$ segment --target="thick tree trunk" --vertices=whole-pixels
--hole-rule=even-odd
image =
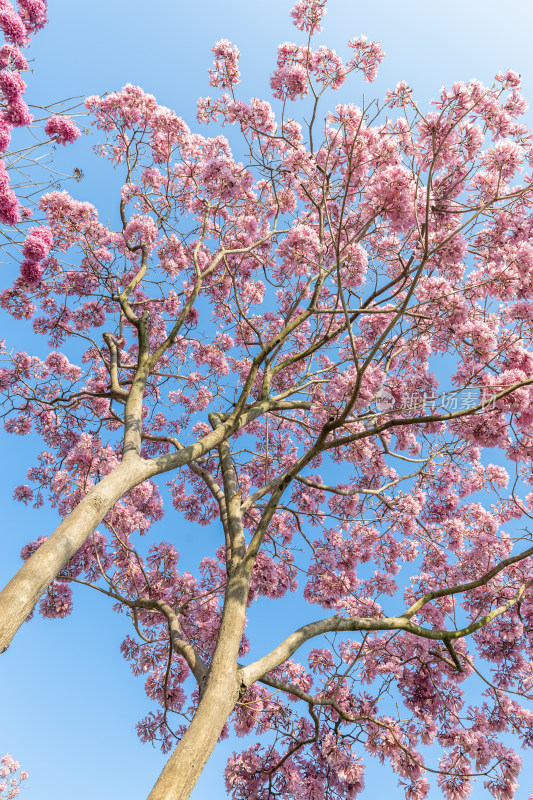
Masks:
[[[232,420],[227,420],[201,439],[177,452],[163,455],[148,461],[133,453],[140,450],[140,421],[137,426],[135,414],[129,424],[133,442],[126,435],[124,448],[128,455],[116,469],[97,484],[19,571],[0,593],[0,654],[8,648],[15,634],[32,610],[40,597],[62,568],[77,551],[117,501],[127,492],[143,481],[156,475],[179,468],[190,463],[218,445],[236,429],[257,418],[270,407],[270,400],[255,405]]]
[[[190,726],[168,761],[147,800],[187,800],[216,745],[225,723],[238,700],[239,692],[237,681],[226,677],[219,681],[211,681],[206,689]]]
[[[244,687],[241,682],[237,658],[245,622],[246,608],[249,586],[249,574],[241,570],[230,579],[226,588],[224,608],[216,646],[206,685],[193,720],[165,767],[147,800],[187,800],[215,746],[225,723],[235,706]]]
[[[28,560],[0,593],[0,653],[6,650],[16,632],[33,609],[37,601],[62,568],[77,551],[117,501],[125,493],[147,477],[143,472],[148,472],[145,461],[132,459],[122,463],[88,492],[86,496],[72,512],[62,522],[52,535]]]

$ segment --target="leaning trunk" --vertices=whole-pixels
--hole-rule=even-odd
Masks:
[[[226,678],[216,682],[210,681],[202,698],[191,724],[167,763],[147,800],[187,800],[204,768],[217,742],[225,724],[239,697],[237,682]]]
[[[246,687],[242,685],[237,659],[245,622],[247,600],[249,588],[249,573],[244,570],[236,572],[228,582],[226,589],[224,607],[216,646],[206,684],[193,720],[162,772],[147,800],[187,800],[190,795],[218,740],[224,725]]]
[[[113,472],[103,478],[97,485],[93,487],[73,511],[66,517],[55,531],[28,560],[0,593],[0,654],[6,650],[16,632],[33,609],[39,598],[61,570],[77,551],[118,500],[126,492],[145,479],[146,466],[140,459],[137,461],[129,460],[120,464]]]

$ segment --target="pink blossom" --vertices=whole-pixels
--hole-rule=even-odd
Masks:
[[[47,15],[46,0],[18,0],[19,12],[23,20],[28,33],[35,33],[43,28],[47,23]]]
[[[308,659],[309,665],[313,672],[328,672],[334,664],[333,656],[330,650],[326,648],[313,648],[310,652]]]
[[[4,0],[0,12],[0,26],[7,41],[14,45],[25,47],[29,42],[26,26],[21,18],[15,11],[10,3]]]
[[[0,89],[8,102],[11,102],[23,94],[26,88],[26,84],[19,74],[18,72],[6,70],[0,71]]]
[[[71,364],[66,356],[62,353],[54,351],[48,354],[44,362],[48,370],[56,377],[63,376],[71,380],[77,380],[81,375],[81,370],[79,366]]]
[[[214,69],[209,70],[210,80],[210,86],[232,89],[240,80],[240,73],[238,68],[238,64],[240,53],[237,47],[232,45],[227,39],[222,39],[212,47],[212,51],[215,57],[214,65]]]
[[[10,800],[18,795],[20,783],[28,778],[28,771],[22,770],[17,776],[17,773],[20,769],[20,763],[12,758],[9,754],[5,754],[0,760],[0,764],[4,765],[0,769],[0,776],[3,780],[0,781],[0,797],[6,800]]]
[[[44,618],[53,619],[61,619],[69,615],[72,611],[72,590],[69,584],[55,581],[48,589],[45,595],[39,602],[39,611]]]
[[[96,301],[88,301],[81,306],[73,315],[73,324],[77,331],[85,330],[91,327],[99,327],[105,323],[106,319],[105,311],[102,305]]]
[[[22,252],[25,258],[32,261],[41,261],[47,256],[51,248],[53,241],[53,237],[51,229],[46,227],[30,228],[23,245]]]
[[[151,116],[157,110],[157,104],[153,95],[147,94],[139,87],[128,83],[121,91],[109,94],[103,97],[91,96],[86,99],[85,104],[86,108],[95,115],[97,128],[106,131],[110,131],[116,126],[123,125],[130,128],[140,125],[147,125]]]
[[[342,86],[346,79],[346,73],[342,61],[335,51],[323,46],[321,46],[310,54],[309,61],[309,68],[311,72],[320,83],[324,86],[328,85],[334,90],[338,89]]]
[[[24,502],[26,505],[33,497],[33,492],[31,488],[27,485],[22,485],[15,488],[14,493],[14,499],[20,502]]]
[[[0,47],[0,69],[3,69],[7,67],[21,71],[28,70],[28,62],[18,48],[13,45],[5,44]]]
[[[231,158],[223,157],[205,159],[202,171],[202,181],[212,195],[226,201],[237,195],[248,190],[252,183],[252,177],[250,173],[245,171],[242,164],[236,164]]]
[[[319,236],[315,228],[310,226],[296,224],[291,229],[280,246],[278,252],[282,259],[281,269],[287,274],[303,275],[317,268],[321,245]]]
[[[22,278],[30,287],[34,287],[40,284],[43,274],[43,273],[40,261],[26,259],[20,263],[20,273]]]
[[[327,0],[298,0],[291,12],[295,27],[303,31],[308,31],[311,35],[321,31],[320,23],[327,10],[326,5]]]
[[[415,217],[415,185],[411,174],[402,167],[394,166],[379,171],[374,178],[366,193],[367,200],[389,220],[392,230],[400,230],[412,225]]]
[[[54,116],[49,118],[45,126],[45,133],[54,141],[59,144],[65,145],[74,142],[82,133],[69,117],[59,116]]]
[[[101,232],[97,225],[97,214],[93,205],[87,202],[81,202],[74,199],[65,191],[61,192],[55,191],[42,195],[39,206],[46,214],[53,233],[55,246],[64,251],[80,238],[86,232],[92,231],[96,234]]]
[[[14,127],[21,127],[31,124],[33,120],[33,115],[30,114],[27,106],[20,96],[17,96],[12,99],[2,114],[2,119]]]
[[[20,213],[18,201],[13,191],[2,187],[0,190],[0,221],[11,226],[20,221]],[[2,174],[3,162],[0,162],[0,187],[3,183],[2,178],[4,177]]]
[[[387,91],[385,99],[388,106],[392,108],[398,106],[403,107],[411,103],[412,90],[405,81],[401,81],[396,86],[394,90]]]
[[[128,223],[124,231],[125,237],[137,244],[143,245],[150,249],[154,248],[158,235],[158,230],[152,218],[148,216],[134,216]]]
[[[506,89],[515,88],[520,88],[521,83],[521,79],[520,75],[513,70],[509,69],[504,73],[499,73],[494,77],[497,81],[502,83],[502,88]]]
[[[508,179],[514,176],[516,172],[522,164],[524,152],[522,147],[510,140],[506,139],[499,141],[490,149],[483,154],[481,161],[489,170],[499,173],[503,178]]]
[[[270,79],[270,84],[274,92],[274,97],[281,99],[286,99],[295,100],[299,94],[302,99],[306,95],[309,89],[307,73],[304,67],[298,64],[294,64],[276,69],[273,73]]]
[[[20,415],[7,420],[4,423],[4,427],[7,433],[14,433],[18,436],[26,436],[32,429],[32,421],[26,417]]]
[[[378,67],[385,55],[379,42],[375,41],[367,41],[366,35],[352,40],[347,44],[354,50],[354,57],[345,65],[350,69],[358,69],[362,71],[366,81],[372,82],[377,76]]]
[[[4,120],[0,119],[0,153],[3,153],[7,148],[11,140],[11,126]]]

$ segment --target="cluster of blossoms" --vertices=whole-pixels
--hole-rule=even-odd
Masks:
[[[0,107],[0,153],[4,153],[10,144],[12,128],[29,125],[33,119],[23,98],[27,86],[19,73],[28,69],[28,63],[19,48],[28,46],[31,36],[46,25],[46,0],[20,0],[17,12],[8,0],[2,0],[0,11],[0,27],[3,32],[6,42],[0,49],[0,90],[1,94]],[[0,161],[0,221],[9,225],[17,224],[21,217],[21,211],[15,194],[10,187],[10,182],[4,161]]]
[[[21,770],[19,762],[13,759],[11,755],[6,753],[0,759],[0,797],[3,800],[11,800],[20,794],[20,783],[28,779],[28,772],[25,770]]]
[[[365,36],[348,43],[355,51],[356,55],[344,64],[340,56],[333,50],[323,45],[314,50],[304,46],[287,42],[279,46],[276,69],[271,76],[270,84],[276,99],[295,101],[298,97],[302,98],[308,94],[312,81],[316,81],[317,88],[321,91],[327,88],[338,90],[344,83],[348,75],[355,70],[361,71],[367,81],[372,81],[376,78],[378,65],[382,61],[384,54],[378,42],[367,42]]]
[[[74,142],[81,135],[81,131],[70,118],[63,116],[52,116],[47,121],[45,125],[45,133],[56,143],[64,145]]]
[[[13,129],[30,125],[34,120],[23,98],[26,90],[26,84],[20,73],[28,69],[28,63],[20,49],[29,46],[31,36],[43,28],[47,21],[45,0],[19,0],[17,11],[8,0],[2,0],[0,7],[0,27],[7,42],[0,47],[0,155],[5,154],[10,143]],[[29,287],[35,285],[40,281],[41,272],[40,262],[47,254],[51,246],[51,237],[47,234],[37,234],[33,228],[32,233],[22,246],[24,259],[21,265],[21,274]],[[21,207],[19,199],[11,187],[9,172],[9,158],[0,161],[0,222],[12,227],[31,214],[29,209]],[[72,142],[82,134],[69,117],[51,116],[45,126],[45,132],[55,143],[66,144]],[[36,246],[47,252],[37,258],[27,253],[35,250]]]
[[[302,31],[307,31],[311,35],[320,32],[321,28],[320,23],[327,10],[326,8],[327,0],[298,0],[290,13],[296,28]]]
[[[39,284],[42,276],[41,262],[46,258],[53,244],[53,238],[51,229],[47,227],[38,227],[34,228],[30,228],[24,242],[22,252],[24,259],[21,263],[20,268],[20,274],[24,281],[31,287]]]
[[[227,89],[232,89],[236,84],[240,82],[240,73],[238,67],[238,63],[240,54],[238,48],[234,46],[227,40],[223,39],[216,43],[212,49],[213,53],[215,57],[214,68],[209,71],[211,86]]]
[[[347,63],[347,67],[351,69],[359,69],[363,74],[366,81],[371,82],[376,80],[379,64],[384,60],[385,54],[381,47],[379,42],[373,41],[367,41],[367,36],[362,36],[349,41],[349,47],[354,50],[354,55]]]

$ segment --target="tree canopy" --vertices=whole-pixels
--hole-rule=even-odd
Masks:
[[[232,731],[248,740],[225,768],[226,790],[236,800],[355,798],[364,786],[364,761],[373,757],[393,768],[408,800],[421,800],[430,792],[426,773],[433,773],[446,800],[466,799],[477,777],[497,800],[514,797],[521,762],[507,735],[526,748],[532,745],[533,543],[527,525],[533,509],[533,396],[532,307],[533,283],[533,137],[521,119],[527,108],[516,72],[500,73],[490,87],[473,80],[444,88],[426,113],[403,82],[381,100],[337,105],[333,94],[349,79],[373,81],[384,55],[378,42],[350,39],[346,58],[316,42],[327,0],[298,0],[291,13],[300,43],[281,44],[270,80],[273,101],[239,98],[239,49],[225,39],[214,44],[210,82],[217,95],[198,101],[198,119],[212,135],[202,135],[136,85],[85,100],[85,108],[100,139],[99,152],[122,175],[116,224],[101,220],[95,207],[67,190],[37,187],[27,208],[10,181],[17,162],[8,152],[10,128],[33,124],[22,98],[23,44],[46,20],[43,0],[19,0],[19,14],[4,2],[0,21],[8,43],[0,50],[1,125],[0,214],[7,249],[20,265],[20,275],[0,295],[0,306],[46,339],[51,351],[45,359],[4,346],[0,381],[6,432],[41,436],[44,448],[16,493],[18,501],[54,507],[64,519],[53,534],[33,540],[22,550],[24,565],[0,595],[0,651],[35,607],[49,619],[71,614],[74,583],[107,595],[128,624],[122,651],[155,707],[138,725],[139,736],[172,753],[149,800],[186,799],[220,737]],[[195,565],[180,562],[183,519],[215,528],[219,543]],[[279,644],[252,659],[248,650],[261,651],[261,630],[245,627],[250,604],[270,601],[279,619]],[[46,140],[67,145],[81,134],[69,116],[48,113],[42,123]],[[308,624],[291,630],[291,596],[307,603]],[[176,521],[160,542],[157,524],[166,513]],[[232,147],[219,129],[231,125]]]

